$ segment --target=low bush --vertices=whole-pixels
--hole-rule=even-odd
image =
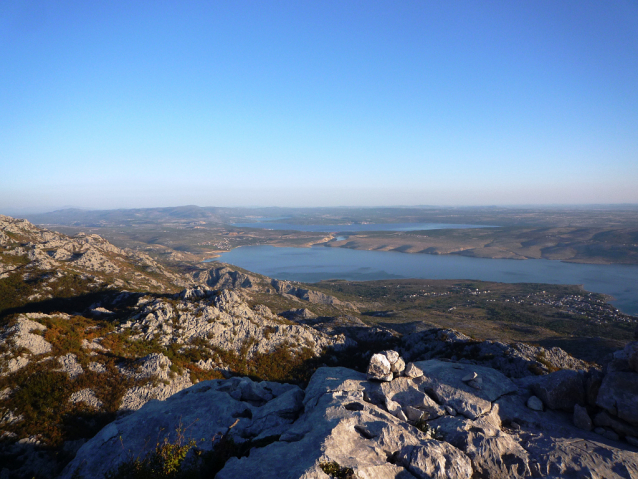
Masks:
[[[249,456],[251,449],[264,447],[278,440],[280,436],[271,436],[255,441],[250,440],[236,443],[231,434],[231,430],[239,422],[238,418],[227,430],[224,434],[218,434],[212,438],[212,449],[205,452],[197,447],[197,443],[194,439],[186,440],[185,429],[180,425],[176,431],[176,439],[172,442],[167,438],[157,443],[155,449],[143,458],[132,458],[121,464],[118,468],[108,472],[103,478],[108,479],[212,479],[224,466],[229,459],[233,457],[239,458]]]
[[[324,462],[319,465],[323,472],[328,475],[332,478],[339,479],[357,479],[353,469],[348,467],[344,467],[340,466],[337,462],[333,461],[331,462]]]

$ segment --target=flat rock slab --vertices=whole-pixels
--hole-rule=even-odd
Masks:
[[[320,367],[313,375],[305,391],[304,406],[317,401],[319,397],[327,393],[331,393],[341,391],[364,391],[368,385],[365,374],[343,367]]]
[[[469,418],[474,419],[491,410],[492,402],[496,400],[503,395],[517,391],[517,386],[503,374],[493,369],[469,364],[446,362],[435,360],[414,362],[417,367],[423,371],[424,375],[414,381],[420,383],[419,388],[434,397],[440,404],[454,408],[457,412]],[[477,389],[465,383],[462,379],[473,372],[477,373],[482,379],[481,389]]]
[[[626,447],[613,447],[608,440],[587,440],[577,437],[553,437],[549,434],[537,432],[533,434],[524,433],[519,436],[520,443],[530,455],[530,466],[533,477],[567,478],[572,479],[589,478],[626,479],[638,477],[638,454]]]

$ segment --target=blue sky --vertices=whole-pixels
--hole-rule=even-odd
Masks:
[[[0,212],[46,211],[66,206],[89,208],[147,207],[192,204],[218,206],[447,205],[593,203],[638,203],[638,3],[634,1],[461,1],[348,1],[90,2],[7,0],[0,2]]]

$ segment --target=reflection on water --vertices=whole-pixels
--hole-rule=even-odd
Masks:
[[[568,263],[546,260],[518,260],[474,258],[452,255],[409,254],[394,252],[353,250],[342,248],[315,247],[311,248],[281,248],[269,246],[251,246],[238,248],[221,255],[219,261],[233,264],[251,271],[276,278],[306,282],[314,282],[327,279],[368,280],[406,278],[441,279],[470,279],[512,283],[517,282],[563,284],[581,284],[589,291],[608,294],[617,299],[611,303],[627,314],[638,315],[638,266],[626,265],[599,265]]]

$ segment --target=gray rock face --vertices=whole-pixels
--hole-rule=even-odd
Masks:
[[[557,410],[548,410],[544,412],[532,411],[525,406],[528,391],[524,387],[519,394],[504,396],[495,403],[499,407],[498,414],[504,425],[517,422],[516,438],[520,445],[527,451],[530,469],[534,477],[568,478],[579,479],[583,477],[620,478],[635,477],[638,473],[638,454],[617,443],[602,439],[599,435],[576,428],[573,424],[573,415]],[[600,427],[600,434],[605,433],[605,429]]]
[[[355,306],[348,302],[343,302],[332,296],[320,292],[307,289],[294,285],[287,281],[273,279],[271,283],[277,293],[288,294],[311,303],[338,306],[354,310],[357,310]]]
[[[174,285],[186,286],[184,279],[168,271],[146,254],[118,248],[96,234],[80,233],[72,237],[37,227],[27,221],[0,215],[0,241],[7,249],[3,253],[23,257],[30,263],[20,268],[24,271],[41,271],[74,272],[82,274],[86,278],[97,278],[104,274],[117,274],[119,278],[114,281],[115,286],[125,286],[121,278],[126,278],[132,286],[138,288],[152,286],[162,288],[162,284],[146,273],[158,273]],[[51,298],[51,289],[45,283],[32,295],[31,300]],[[4,232],[18,235],[21,239],[20,243],[3,239],[8,237]],[[14,267],[7,268],[0,259],[0,278]],[[125,264],[136,266],[134,272]]]
[[[402,338],[402,355],[406,360],[411,361],[434,359],[455,356],[459,359],[466,359],[481,365],[499,370],[509,377],[516,378],[531,376],[536,374],[549,372],[548,365],[561,369],[586,370],[590,366],[583,361],[574,358],[558,347],[547,349],[522,343],[507,344],[496,341],[488,341],[478,342],[455,330],[432,329],[407,335]],[[539,358],[543,359],[542,363]]]
[[[630,343],[626,345],[625,350],[630,368],[632,368],[634,372],[638,372],[638,341]]]
[[[304,414],[281,436],[279,441],[259,449],[253,449],[248,457],[229,460],[216,478],[221,479],[248,477],[277,479],[283,477],[297,478],[326,477],[318,466],[322,463],[336,461],[341,467],[351,467],[359,478],[411,478],[405,467],[396,461],[390,462],[388,457],[408,445],[426,445],[428,440],[424,434],[380,408],[364,401],[364,391],[367,386],[365,375],[343,368],[320,368],[312,378],[306,390],[304,401]],[[294,457],[294,461],[281,459]]]
[[[198,271],[192,274],[192,279],[200,284],[204,284],[210,288],[218,290],[232,288],[241,288],[252,289],[256,281],[254,277],[232,269],[225,265],[214,268],[205,271]]]
[[[604,378],[600,388],[596,403],[598,406],[604,409],[610,414],[626,421],[635,426],[638,426],[638,374],[633,372],[623,372],[613,371],[607,373]]]
[[[304,346],[312,349],[314,354],[318,355],[326,348],[337,348],[356,344],[341,334],[329,336],[305,325],[292,324],[275,315],[266,307],[252,309],[237,291],[227,289],[220,292],[201,288],[200,293],[192,295],[197,299],[191,301],[181,300],[172,303],[159,298],[143,303],[138,314],[131,320],[121,326],[118,331],[131,331],[133,340],[144,341],[155,340],[164,345],[176,343],[186,344],[195,340],[206,342],[210,347],[241,354],[250,359],[256,354],[269,353],[284,345],[296,352],[301,352]],[[179,293],[174,299],[180,298],[184,293]],[[252,345],[245,351],[246,344]]]
[[[80,364],[77,360],[77,355],[70,353],[65,355],[58,358],[58,361],[61,367],[60,371],[63,371],[67,373],[70,379],[75,379],[80,375],[84,373],[83,369]]]
[[[173,441],[177,432],[181,428],[187,440],[194,438],[203,450],[211,449],[211,441],[215,434],[223,434],[239,417],[239,422],[234,429],[238,442],[244,438],[279,434],[293,422],[294,415],[302,408],[303,391],[295,386],[272,383],[257,383],[256,387],[269,391],[272,398],[261,406],[254,406],[248,401],[233,399],[232,393],[251,380],[237,378],[229,381],[218,380],[202,382],[163,401],[151,401],[139,410],[108,425],[79,450],[74,460],[65,469],[59,478],[66,479],[79,475],[83,477],[103,477],[105,473],[130,458],[130,451],[137,451],[141,456],[154,449],[156,442],[161,442],[166,435]]]
[[[575,426],[586,431],[591,431],[593,426],[592,425],[592,421],[588,413],[586,408],[577,404],[574,407],[574,413],[573,420]]]
[[[410,445],[402,448],[397,457],[397,461],[405,467],[415,476],[420,479],[468,479],[472,477],[473,472],[470,459],[448,443],[431,440],[427,440],[425,445],[417,446]]]
[[[474,419],[491,410],[492,402],[503,395],[516,391],[517,388],[512,381],[496,370],[480,366],[434,360],[416,362],[415,365],[423,371],[423,377],[416,379],[420,384],[419,388],[434,398],[439,404],[452,407],[459,413],[469,418]],[[462,378],[473,372],[477,372],[483,380],[481,389],[477,389],[463,382]]]
[[[561,370],[539,378],[532,386],[534,392],[543,402],[548,407],[552,409],[559,409],[571,411],[575,404],[585,405],[585,394],[583,378],[582,374],[576,371],[570,370]]]
[[[287,319],[294,321],[300,321],[317,318],[317,315],[313,313],[306,308],[298,308],[300,309],[295,309],[279,313],[279,315]]]
[[[75,404],[79,403],[83,403],[90,407],[96,409],[100,409],[102,406],[102,402],[95,395],[94,391],[86,387],[85,389],[75,392],[70,396],[69,401],[70,402]]]
[[[614,430],[618,434],[622,437],[627,436],[634,437],[638,437],[638,427],[628,424],[611,416],[604,411],[602,411],[594,416],[594,423],[596,426],[610,428]]]
[[[478,424],[471,427],[463,439],[455,444],[471,458],[473,467],[477,477],[483,477],[490,478],[495,477],[522,478],[530,476],[529,459],[528,453],[512,436],[486,424],[480,426]]]
[[[585,388],[586,398],[587,404],[591,406],[595,406],[602,380],[604,376],[601,370],[593,370],[588,372],[585,382]]]
[[[26,315],[16,320],[16,324],[12,327],[7,329],[0,339],[0,344],[4,344],[6,340],[11,339],[13,343],[16,347],[28,349],[31,354],[38,355],[50,352],[52,348],[50,344],[40,335],[31,333],[34,331],[43,331],[47,329],[46,326],[31,320]]]
[[[153,353],[136,361],[136,370],[130,370],[123,368],[120,370],[124,375],[138,379],[146,379],[155,378],[159,381],[155,383],[150,383],[143,386],[136,386],[126,391],[122,399],[120,407],[120,411],[132,411],[140,408],[149,401],[154,399],[163,400],[192,385],[190,377],[186,371],[180,375],[171,375],[170,368],[172,364],[169,358],[161,354]]]
[[[528,477],[530,473],[529,463],[530,459],[527,453],[518,443],[518,438],[501,430],[501,424],[498,404],[490,413],[479,419],[472,420],[459,416],[454,417],[444,416],[431,422],[432,427],[438,427],[445,440],[466,454],[471,459],[475,477],[483,477],[487,478],[496,477]]]
[[[636,462],[636,453],[623,450],[612,446],[606,441],[595,435],[584,440],[576,436],[561,437],[560,435],[552,435],[544,431],[536,433],[523,432],[520,436],[521,444],[527,451],[531,458],[530,467],[533,477],[566,478],[572,479],[589,478],[621,479],[632,478],[638,473]]]
[[[379,381],[391,381],[393,378],[401,375],[405,368],[405,363],[397,351],[387,350],[380,353],[374,354],[371,358],[368,369],[368,379],[373,379]]]
[[[419,383],[410,378],[401,377],[395,379],[390,382],[386,382],[379,384],[370,384],[366,391],[369,400],[375,404],[380,405],[391,403],[396,404],[410,420],[418,420],[424,413],[431,419],[445,415],[445,409],[435,402],[419,388]],[[397,415],[398,411],[388,409],[393,415]]]
[[[256,479],[303,478],[326,477],[321,468],[322,463],[334,462],[352,469],[358,478],[481,478],[566,477],[629,478],[638,476],[638,453],[614,445],[606,439],[575,428],[564,413],[552,411],[538,413],[525,408],[525,395],[510,393],[493,402],[490,409],[476,418],[444,415],[428,422],[434,438],[418,430],[409,423],[369,401],[380,395],[403,412],[399,399],[410,403],[421,391],[413,387],[418,381],[403,377],[389,383],[367,382],[365,374],[344,368],[324,368],[317,369],[304,392],[295,386],[264,382],[258,383],[246,378],[202,382],[163,401],[151,401],[139,410],[110,424],[84,445],[62,475],[62,479],[70,479],[76,470],[85,477],[99,477],[131,456],[142,456],[167,434],[171,435],[182,424],[186,438],[205,439],[199,447],[210,448],[210,440],[215,434],[222,433],[239,417],[239,422],[232,432],[234,441],[279,436],[278,440],[264,447],[252,449],[248,457],[230,459],[216,477],[222,479],[250,477]],[[491,390],[489,371],[477,370]],[[521,423],[517,428],[505,427],[515,418]],[[467,371],[459,370],[457,379],[460,383]],[[613,430],[600,428],[602,433],[610,437]]]
[[[0,347],[6,347],[7,351],[0,353],[0,376],[12,373],[26,366],[29,362],[32,355],[41,355],[51,352],[52,346],[41,335],[35,334],[31,331],[37,331],[41,332],[47,329],[44,325],[30,319],[27,314],[17,318],[15,325],[8,328],[0,334]]]

